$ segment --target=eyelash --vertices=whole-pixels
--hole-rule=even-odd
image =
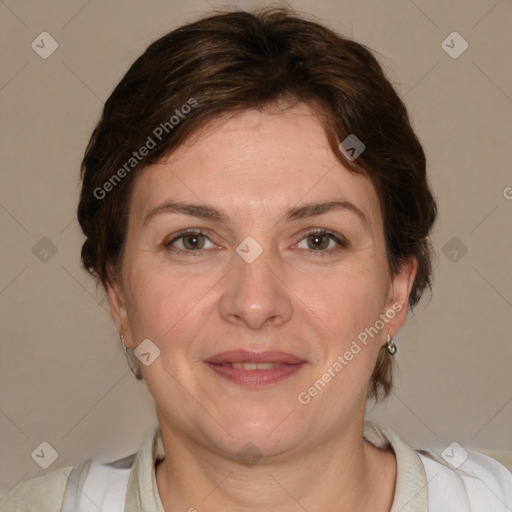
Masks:
[[[305,233],[299,242],[311,235],[324,235],[328,236],[335,241],[339,245],[336,248],[327,250],[305,250],[309,252],[315,257],[319,256],[322,257],[328,256],[333,254],[348,247],[349,243],[343,236],[338,236],[332,232],[321,228],[319,229],[314,229]],[[191,229],[181,231],[173,239],[168,242],[164,242],[165,249],[178,255],[183,254],[196,256],[201,254],[208,249],[190,250],[185,251],[180,249],[171,248],[172,244],[188,234],[192,235],[205,235],[209,240],[209,237],[200,229],[191,228]]]

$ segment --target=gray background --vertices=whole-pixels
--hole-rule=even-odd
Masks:
[[[0,0],[0,114],[2,122],[0,191],[0,222],[2,237],[0,253],[1,376],[0,437],[0,496],[19,483],[93,455],[105,460],[135,452],[156,422],[153,401],[144,383],[138,383],[130,373],[103,294],[80,267],[79,256],[82,239],[75,216],[79,187],[79,165],[87,142],[105,100],[136,57],[158,36],[227,2],[210,0],[129,2]],[[440,216],[433,239],[438,257],[432,300],[424,299],[398,336],[396,390],[386,403],[375,408],[368,404],[368,417],[394,428],[413,448],[430,447],[440,452],[452,441],[491,453],[512,469],[512,350],[510,324],[512,309],[512,187],[510,148],[512,117],[512,2],[505,0],[454,1],[370,0],[317,1],[295,0],[291,6],[372,48],[405,101],[427,154],[430,177],[439,204]],[[41,469],[30,455],[44,442],[50,443],[59,456],[48,469]],[[455,30],[470,44],[465,52],[453,59],[441,44]],[[33,41],[49,50],[49,41],[38,36],[46,30],[58,43],[58,49],[45,60],[30,46]],[[239,1],[238,5],[246,10],[266,2]],[[454,52],[462,48],[459,41],[448,42]]]

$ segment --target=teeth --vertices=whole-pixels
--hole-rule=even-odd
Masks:
[[[231,363],[231,364],[234,368],[246,370],[266,370],[274,368],[280,365],[277,363],[259,363],[243,362],[241,363]]]

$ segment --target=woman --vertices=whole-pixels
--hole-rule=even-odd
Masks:
[[[84,155],[78,219],[86,237],[82,250],[82,264],[107,290],[112,316],[134,374],[145,381],[155,401],[158,423],[138,453],[110,464],[87,460],[18,486],[2,502],[2,510],[204,511],[265,510],[416,512],[511,510],[512,476],[501,464],[477,452],[455,447],[451,464],[429,452],[416,452],[388,427],[363,420],[367,399],[384,400],[392,388],[393,339],[431,281],[430,233],[437,212],[426,176],[425,154],[410,124],[406,109],[369,50],[285,9],[217,14],[175,30],[153,43],[132,66],[108,100]]]

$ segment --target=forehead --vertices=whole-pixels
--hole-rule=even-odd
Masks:
[[[380,215],[377,195],[369,179],[346,169],[332,152],[322,125],[312,109],[303,103],[284,111],[274,108],[262,110],[250,110],[217,119],[195,133],[169,156],[138,173],[130,210],[139,217],[144,216],[150,209],[172,197],[178,200],[212,204],[231,213],[238,218],[261,214],[262,210],[277,214],[301,203],[341,199],[355,203],[369,218],[378,221]]]

